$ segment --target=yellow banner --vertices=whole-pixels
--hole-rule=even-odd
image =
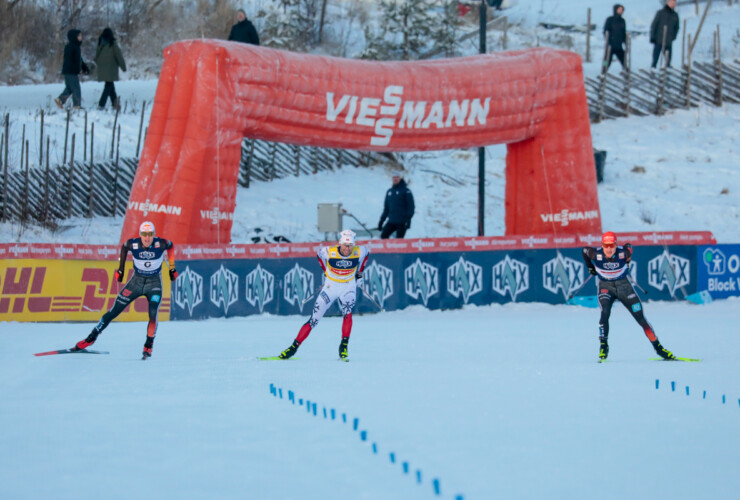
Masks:
[[[105,261],[24,259],[0,260],[0,321],[34,322],[39,321],[84,321],[97,322],[103,314],[112,307],[118,294],[133,273],[130,261],[124,283],[118,283],[113,276],[116,264]],[[148,303],[145,297],[139,297],[117,317],[115,321],[148,321]],[[170,310],[170,281],[166,273],[163,277],[163,296],[159,311],[159,321],[168,321]]]

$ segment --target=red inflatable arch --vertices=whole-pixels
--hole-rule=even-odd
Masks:
[[[154,102],[148,131],[127,209],[121,240],[135,234],[142,219],[155,222],[158,233],[181,243],[230,243],[242,137],[311,146],[380,151],[416,151],[474,147],[502,143],[508,144],[506,171],[506,234],[580,234],[601,232],[593,153],[580,56],[573,53],[543,48],[442,60],[405,62],[374,62],[302,54],[224,41],[201,40],[179,42],[167,48]]]

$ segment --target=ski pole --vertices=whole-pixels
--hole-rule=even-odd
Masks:
[[[382,312],[385,310],[378,303],[368,292],[363,286],[359,286],[360,289],[367,298]]]
[[[571,299],[578,293],[583,289],[583,288],[590,280],[594,275],[590,274],[589,275],[584,281],[581,286],[580,286],[567,297],[566,302]]]
[[[631,276],[628,274],[627,276],[630,283],[635,287],[642,293],[647,296],[648,292],[641,287],[637,282],[633,280]]]
[[[322,284],[313,291],[313,292],[302,301],[302,305],[303,305],[312,299],[315,294],[322,288]]]

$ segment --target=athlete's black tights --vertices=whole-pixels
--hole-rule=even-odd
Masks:
[[[600,337],[608,338],[609,330],[609,319],[613,303],[618,300],[624,305],[636,321],[643,329],[646,335],[651,342],[655,341],[656,337],[652,328],[644,315],[641,302],[633,287],[626,278],[611,282],[599,280],[599,292],[598,299],[601,310],[601,315],[599,324],[600,330]]]

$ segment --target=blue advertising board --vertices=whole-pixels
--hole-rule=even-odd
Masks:
[[[740,296],[740,244],[728,244],[724,245],[697,246],[697,285],[699,290],[706,291],[714,298],[725,298],[735,296]]]
[[[385,253],[371,254],[365,269],[364,289],[384,310],[398,310],[413,305],[421,305],[429,309],[456,309],[468,304],[483,305],[512,302],[542,302],[554,304],[564,303],[571,292],[577,290],[589,275],[578,248],[556,249],[410,253]],[[313,305],[313,293],[322,283],[321,269],[315,258],[267,259],[220,259],[187,261],[172,289],[171,319],[178,320],[240,316],[266,313],[285,315],[310,315]],[[695,272],[697,260],[697,246],[642,246],[635,248],[632,264],[632,278],[649,292],[645,299],[656,300],[682,299],[697,291]],[[378,312],[378,307],[358,290],[358,300],[355,311],[361,313]],[[578,293],[583,296],[596,295],[595,279]]]

